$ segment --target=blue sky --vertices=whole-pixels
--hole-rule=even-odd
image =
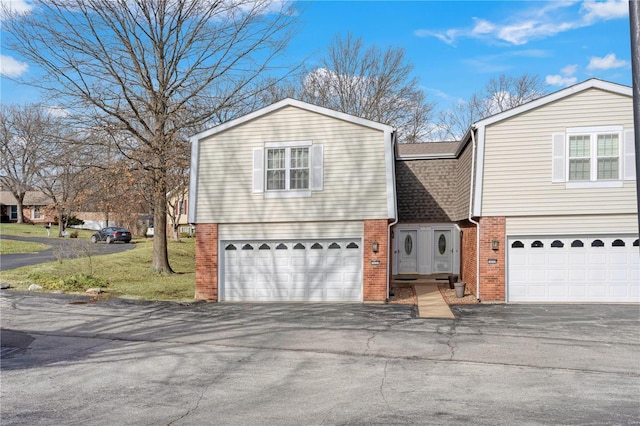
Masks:
[[[627,0],[597,1],[374,1],[302,1],[295,6],[301,10],[299,30],[288,51],[293,62],[307,57],[310,65],[323,53],[335,35],[350,33],[382,48],[392,46],[405,48],[408,59],[415,65],[415,73],[430,99],[443,109],[455,102],[466,99],[474,92],[480,90],[488,80],[501,74],[516,75],[527,73],[540,75],[547,83],[550,92],[593,77],[631,86],[630,43]],[[36,101],[38,96],[34,89],[16,85],[5,76],[29,72],[28,64],[13,63],[10,52],[2,51],[0,66],[1,103]],[[18,6],[25,0],[0,0]]]

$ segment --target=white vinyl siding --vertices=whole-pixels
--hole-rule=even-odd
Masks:
[[[638,233],[638,227],[637,216],[634,214],[604,214],[602,215],[558,216],[525,216],[507,217],[505,227],[506,235],[528,235],[543,234],[556,235],[569,233],[574,234],[580,233],[601,234],[608,233],[627,234]]]
[[[220,224],[218,230],[218,236],[219,240],[237,240],[246,238],[249,236],[256,239],[292,239],[315,238],[342,238],[347,237],[360,238],[364,233],[364,223],[361,221],[350,221],[348,222],[316,222],[278,223],[257,223],[235,224]]]
[[[559,156],[558,149],[569,149],[555,135],[566,135],[567,127],[595,127],[618,126],[625,130],[633,128],[633,110],[631,97],[615,94],[597,89],[590,89],[487,126],[485,135],[482,216],[584,215],[597,214],[636,213],[635,181],[619,181],[620,187],[610,188],[568,188],[563,184],[557,184],[558,175],[568,172],[554,160]],[[627,155],[624,162],[629,162]]]
[[[196,216],[199,223],[323,221],[328,219],[345,220],[388,218],[385,148],[385,132],[289,106],[203,139],[199,142],[198,199]],[[312,141],[310,148],[311,197],[301,198],[270,198],[261,193],[266,187],[266,182],[253,171],[266,161],[262,153],[272,143],[288,141]],[[318,164],[317,158],[321,158],[322,170],[313,166]]]

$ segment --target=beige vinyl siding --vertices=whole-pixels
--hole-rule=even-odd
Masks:
[[[249,238],[260,239],[297,239],[320,238],[361,238],[364,233],[364,225],[362,221],[352,221],[348,222],[307,222],[285,223],[275,223],[223,224],[219,226],[218,233],[219,240],[229,240]]]
[[[637,216],[633,214],[615,214],[611,215],[592,215],[570,216],[534,216],[506,217],[506,235],[553,235],[576,234],[638,234],[638,227]]]
[[[340,120],[294,107],[288,106],[213,136],[200,142],[200,166],[198,173],[197,221],[222,223],[241,222],[271,222],[379,219],[388,217],[384,132]],[[266,142],[310,141],[324,146],[324,187],[322,191],[313,192],[311,197],[295,198],[265,198],[263,193],[252,193],[253,171],[253,149],[263,147]]]
[[[596,89],[590,89],[491,125],[486,128],[485,139],[482,216],[593,214],[632,213],[636,211],[635,181],[624,181],[622,188],[566,188],[565,183],[552,183],[552,133],[565,133],[566,127],[622,126],[626,129],[633,129],[632,98]]]

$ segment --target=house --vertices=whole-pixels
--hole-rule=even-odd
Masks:
[[[193,136],[188,214],[189,220],[196,228],[196,298],[217,301],[383,301],[387,298],[389,278],[388,255],[390,227],[397,219],[395,204],[394,151],[395,133],[392,127],[291,99],[287,99]]]
[[[458,274],[481,301],[512,302],[640,302],[640,265],[635,178],[632,93],[629,87],[592,79],[474,123],[461,141],[396,145],[394,128],[290,99],[287,99],[192,137],[192,161],[188,221],[196,226],[196,298],[209,300],[386,301],[391,277],[407,275]]]
[[[48,223],[53,222],[54,213],[50,207],[52,203],[50,198],[40,191],[26,191],[23,203],[23,219],[25,223]],[[15,223],[18,219],[18,203],[11,191],[0,190],[0,214],[2,223]]]
[[[636,196],[632,88],[595,79],[591,79],[475,123],[461,143],[472,146],[474,162],[471,219],[477,226],[464,226],[462,240],[463,280],[471,285],[478,298],[488,301],[525,302],[640,302],[640,260],[638,244],[638,217]]]

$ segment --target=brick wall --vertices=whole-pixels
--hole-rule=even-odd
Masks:
[[[468,221],[465,221],[459,224],[462,233],[461,250],[460,273],[460,280],[466,283],[468,289],[475,294],[476,292],[476,238],[477,234],[475,224]]]
[[[364,220],[363,273],[363,297],[364,301],[385,301],[387,297],[387,271],[389,267],[389,250],[390,250],[387,231],[388,227],[388,222],[385,218],[380,220]],[[373,241],[378,241],[379,252],[375,254],[372,250]],[[372,264],[371,261],[379,261],[379,264]]]
[[[486,301],[505,301],[505,217],[483,217],[479,219],[480,227],[480,299]],[[499,248],[497,251],[492,250],[492,240],[498,240]],[[495,259],[498,263],[489,263],[489,259]]]
[[[196,287],[195,296],[196,300],[218,301],[218,224],[196,224]]]

